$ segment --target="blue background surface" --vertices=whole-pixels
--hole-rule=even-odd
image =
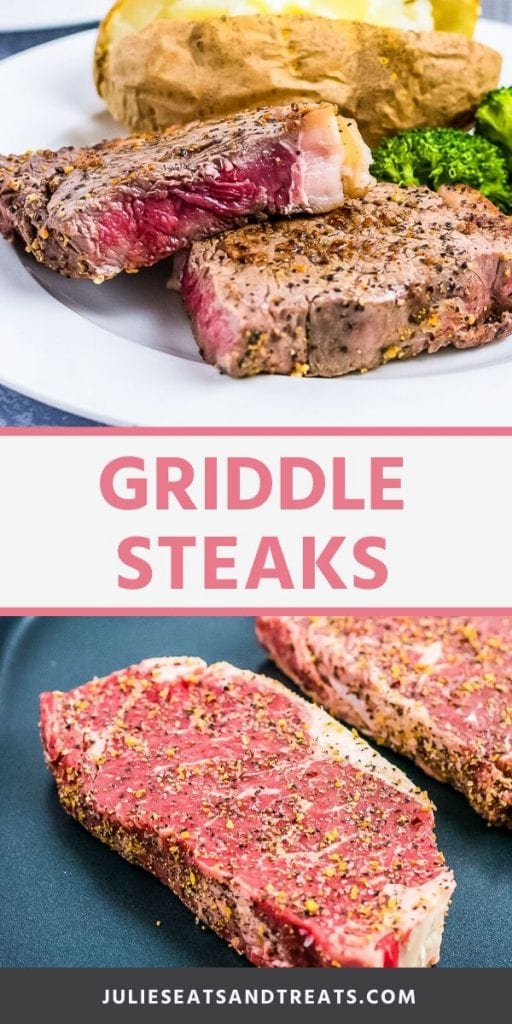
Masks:
[[[279,676],[257,644],[251,618],[124,618],[64,618],[0,620],[0,818],[2,822],[0,864],[1,966],[116,966],[120,967],[247,966],[220,938],[196,925],[191,914],[156,879],[125,862],[67,816],[60,808],[52,779],[45,768],[38,733],[38,693],[47,689],[65,689],[152,655],[199,655],[209,662],[226,659],[247,668]],[[458,793],[430,779],[404,759],[385,754],[431,795],[438,808],[436,817],[439,843],[458,883],[448,920],[443,946],[442,967],[511,967],[512,963],[512,834],[488,828]]]

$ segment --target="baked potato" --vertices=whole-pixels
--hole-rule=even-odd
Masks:
[[[372,148],[383,138],[400,130],[423,126],[467,125],[482,96],[498,84],[502,58],[488,47],[452,33],[403,31],[363,23],[304,16],[249,15],[232,17],[214,17],[199,21],[159,20],[142,29],[120,34],[111,45],[105,45],[105,29],[101,32],[96,57],[96,79],[98,88],[114,118],[134,132],[156,131],[195,120],[226,115],[252,106],[283,104],[300,98],[326,100],[338,105],[341,114],[356,119],[364,139]]]

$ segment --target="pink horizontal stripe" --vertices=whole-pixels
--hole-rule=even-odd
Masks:
[[[86,427],[0,427],[0,437],[63,436],[159,437],[174,436],[272,436],[326,436],[371,437],[377,436],[404,437],[408,436],[443,437],[450,436],[459,437],[505,437],[512,436],[512,427],[318,427],[206,427]]]
[[[131,616],[158,616],[181,617],[188,616],[249,617],[263,615],[296,615],[300,616],[321,615],[333,616],[346,615],[364,617],[378,617],[392,615],[419,616],[493,616],[512,615],[512,607],[445,607],[367,608],[323,607],[275,608],[267,607],[236,607],[214,608],[208,607],[181,607],[177,608],[161,607],[148,608],[84,607],[24,607],[0,608],[0,616]]]

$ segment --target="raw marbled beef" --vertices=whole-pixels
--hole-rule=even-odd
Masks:
[[[491,617],[453,618],[423,617],[354,618],[356,617],[262,617],[257,623],[257,635],[277,665],[307,693],[334,714],[380,742],[408,756],[433,777],[448,782],[465,794],[473,808],[490,823],[512,828],[512,619]]]
[[[275,681],[222,663],[208,667],[198,659],[153,659],[67,692],[44,693],[41,699],[41,727],[45,754],[65,809],[101,840],[134,863],[145,867],[171,888],[198,917],[258,966],[425,966],[437,962],[445,915],[454,884],[435,843],[432,807],[427,797],[356,735]]]

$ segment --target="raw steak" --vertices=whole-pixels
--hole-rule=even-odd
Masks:
[[[257,635],[278,666],[315,700],[380,743],[412,758],[421,768],[440,781],[446,781],[465,794],[473,808],[491,824],[512,828],[512,618],[481,617],[469,618],[444,618],[262,617],[257,622]]]
[[[371,155],[353,123],[336,117],[335,108],[325,103],[305,103],[276,108],[267,108],[152,136],[140,136],[104,142],[87,149],[71,148],[0,158],[0,230],[8,238],[20,235],[37,260],[67,276],[91,278],[99,282],[114,275],[154,264],[195,240],[269,215],[329,211],[344,201],[343,182],[349,195],[366,187],[371,181],[368,171]]]
[[[353,733],[273,680],[221,663],[208,667],[197,658],[151,660],[70,691],[41,695],[42,740],[63,807],[95,835],[131,861],[148,869],[169,886],[198,917],[258,966],[425,966],[437,962],[445,915],[454,884],[435,843],[433,813],[429,798]]]
[[[483,345],[512,332],[512,218],[503,215],[479,193],[464,187],[442,188],[438,194],[423,188],[404,188],[380,182],[362,198],[352,200],[326,216],[248,227],[219,238],[194,244],[182,275],[182,294],[203,359],[235,377],[266,373],[332,377],[354,371],[364,372],[386,362],[435,351],[451,344],[462,349]]]

